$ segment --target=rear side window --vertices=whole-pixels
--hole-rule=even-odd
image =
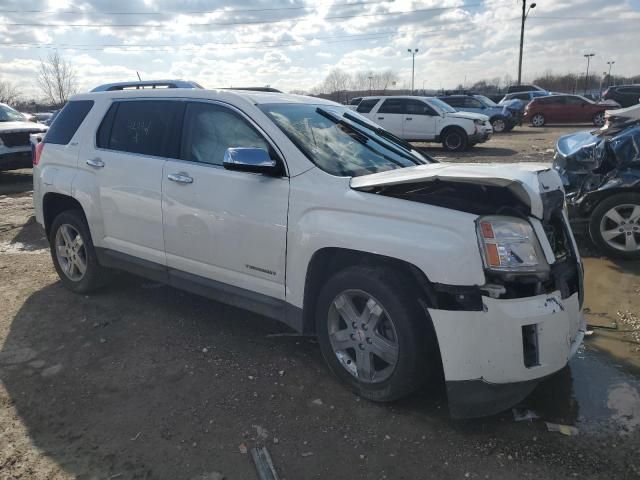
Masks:
[[[378,103],[379,99],[366,99],[361,101],[356,109],[357,112],[362,113],[369,113],[377,103]]]
[[[463,99],[458,97],[451,97],[447,98],[443,98],[440,100],[442,100],[451,106],[455,108],[458,108],[463,107]]]
[[[69,143],[79,127],[93,106],[94,102],[90,100],[79,100],[77,101],[69,101],[60,112],[57,116],[46,134],[45,139],[45,143],[65,145]]]
[[[99,148],[156,156],[177,158],[179,153],[179,132],[172,125],[178,125],[177,120],[182,107],[178,102],[170,101],[155,101],[140,100],[117,102],[112,105],[100,126],[97,133],[96,143]]]
[[[406,101],[403,99],[386,99],[378,110],[378,113],[397,114],[401,114],[405,113],[405,107]]]

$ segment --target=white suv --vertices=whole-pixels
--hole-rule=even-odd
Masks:
[[[461,151],[490,139],[493,133],[493,129],[488,116],[481,114],[469,112],[459,112],[446,103],[439,99],[431,97],[401,96],[391,96],[387,97],[364,97],[354,110],[373,121],[395,135],[408,141],[421,142],[441,142],[446,150],[453,151]]]
[[[529,164],[443,164],[421,155],[408,144],[343,106],[316,98],[273,93],[175,88],[169,89],[100,92],[77,95],[68,102],[38,147],[34,172],[35,215],[49,238],[54,265],[64,285],[76,292],[88,292],[108,281],[110,269],[122,269],[278,319],[300,332],[315,334],[330,369],[361,396],[381,402],[396,399],[416,390],[430,374],[443,369],[453,416],[474,416],[495,413],[519,401],[532,390],[538,380],[564,367],[583,337],[581,263],[563,208],[564,193],[557,173],[548,167]]]

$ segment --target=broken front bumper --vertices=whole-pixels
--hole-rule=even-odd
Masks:
[[[582,342],[586,325],[580,309],[578,292],[564,299],[558,290],[550,294],[514,299],[495,299],[483,296],[483,311],[456,311],[429,309],[439,344],[449,399],[449,406],[452,416],[463,418],[491,415],[513,406],[529,394],[541,379],[554,373],[563,368]]]

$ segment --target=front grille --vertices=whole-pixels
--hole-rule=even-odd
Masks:
[[[4,133],[0,134],[0,137],[5,146],[10,147],[28,146],[30,144],[29,140],[30,132],[13,132],[9,133]]]

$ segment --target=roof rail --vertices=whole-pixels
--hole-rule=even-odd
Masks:
[[[282,91],[271,87],[225,87],[221,89],[236,90],[249,91],[264,92],[279,93],[283,93]]]
[[[91,92],[97,92],[112,91],[136,89],[176,88],[201,89],[204,87],[193,81],[177,80],[149,80],[147,81],[119,82],[100,85],[91,90]]]

